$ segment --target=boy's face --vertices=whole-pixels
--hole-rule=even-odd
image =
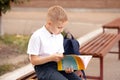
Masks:
[[[58,34],[62,32],[64,28],[67,23],[67,21],[65,22],[60,21],[55,23],[53,22],[51,22],[51,24],[50,31],[54,34]]]

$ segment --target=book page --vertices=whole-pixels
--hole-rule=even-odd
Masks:
[[[90,55],[80,55],[79,57],[81,58],[84,64],[85,68],[86,69],[90,60],[92,59],[92,56]]]

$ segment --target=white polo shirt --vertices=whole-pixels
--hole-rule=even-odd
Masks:
[[[60,53],[63,53],[64,52],[63,43],[63,36],[60,34],[56,35],[52,34],[47,30],[45,26],[43,26],[43,27],[34,32],[29,41],[27,52],[29,54],[43,56],[47,56],[51,54],[58,53],[56,52]]]

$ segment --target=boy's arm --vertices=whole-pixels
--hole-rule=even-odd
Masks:
[[[45,64],[45,63],[53,61],[56,62],[60,61],[63,57],[63,54],[58,54],[57,53],[47,56],[44,57],[36,55],[30,55],[30,62],[34,65],[36,65]]]

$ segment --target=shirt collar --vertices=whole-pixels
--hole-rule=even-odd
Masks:
[[[55,37],[57,35],[52,34],[47,30],[45,26],[43,26],[43,28],[45,32],[46,36],[51,37]]]

